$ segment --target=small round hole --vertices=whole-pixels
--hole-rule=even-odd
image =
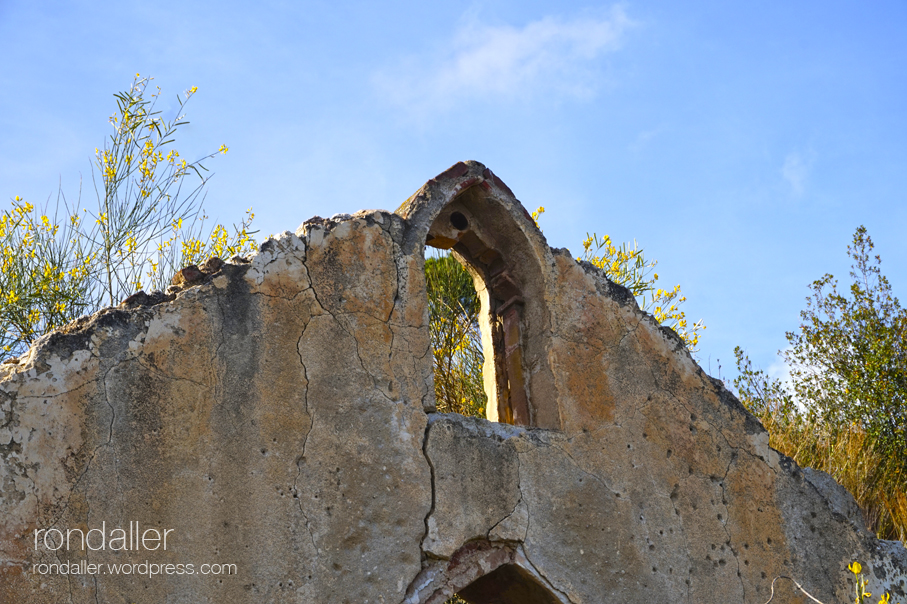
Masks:
[[[450,222],[452,226],[458,230],[464,230],[468,228],[469,224],[467,219],[462,213],[458,212],[453,212],[450,217]]]

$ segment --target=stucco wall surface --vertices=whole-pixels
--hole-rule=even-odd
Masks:
[[[870,571],[870,591],[906,598],[907,554],[901,544],[876,540],[866,529],[850,495],[819,471],[804,470],[770,448],[766,431],[719,382],[704,374],[674,334],[640,311],[629,293],[563,250],[552,249],[505,184],[478,162],[465,162],[432,179],[396,212],[370,211],[307,221],[295,232],[272,238],[253,257],[210,266],[165,295],[132,299],[42,338],[24,357],[0,367],[0,602],[218,602],[379,603],[439,604],[455,592],[479,602],[766,602],[774,576],[793,575],[812,595],[829,604],[852,598],[847,565],[857,559]],[[493,420],[512,412],[522,426],[435,412],[423,266],[426,239],[450,248],[467,262],[491,323],[514,307],[518,338],[498,363]],[[169,533],[166,550],[114,539],[135,527]],[[40,564],[97,565],[100,572],[38,574]],[[103,530],[105,547],[79,548],[78,533]],[[236,575],[200,574],[202,564],[236,564]],[[777,601],[807,601],[786,582],[777,583]],[[74,537],[67,549],[42,540],[54,530]],[[456,211],[470,227],[451,230]],[[127,562],[129,575],[109,570]],[[97,531],[88,546],[101,544]]]

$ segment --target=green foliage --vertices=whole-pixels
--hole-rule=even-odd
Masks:
[[[425,268],[428,296],[430,333],[434,359],[435,390],[437,406],[440,411],[461,413],[465,415],[484,416],[487,400],[483,384],[482,368],[484,359],[478,323],[480,304],[470,275],[454,257],[439,253],[426,259]]]
[[[80,224],[77,215],[62,220],[39,213],[33,205],[15,197],[11,208],[0,214],[0,315],[0,360],[21,353],[28,344],[40,335],[67,323],[74,317],[86,312],[90,278],[94,269],[91,245],[78,235]]]
[[[754,370],[751,361],[746,355],[743,349],[738,346],[734,350],[738,374],[734,381],[734,385],[738,392],[739,398],[752,413],[758,416],[769,414],[779,418],[793,419],[799,416],[799,412],[790,394],[780,380],[771,378],[761,370]]]
[[[634,240],[632,248],[628,242],[615,247],[608,234],[601,238],[596,234],[588,235],[583,244],[583,254],[579,259],[590,263],[603,270],[612,281],[629,289],[638,300],[640,308],[651,313],[661,323],[673,329],[687,345],[691,352],[696,352],[701,331],[706,328],[702,320],[690,324],[680,306],[686,301],[686,297],[682,295],[679,284],[669,291],[656,287],[659,276],[654,270],[658,260],[647,260]]]
[[[834,276],[827,274],[810,285],[813,293],[807,300],[807,309],[802,312],[800,331],[786,334],[791,347],[785,354],[798,400],[803,401],[811,415],[834,427],[859,426],[884,452],[899,456],[907,465],[907,314],[892,294],[889,282],[880,272],[880,256],[870,256],[874,245],[862,225],[856,231],[848,253],[853,261],[849,296],[840,293]]]
[[[94,211],[71,208],[60,190],[55,208],[41,210],[17,196],[0,215],[0,359],[21,354],[36,338],[84,314],[97,311],[105,305],[113,305],[141,288],[164,289],[177,268],[214,256],[225,257],[254,250],[250,214],[232,233],[219,224],[206,234],[204,230],[203,191],[206,183],[204,161],[228,150],[226,146],[198,160],[188,163],[172,145],[178,129],[187,123],[182,114],[167,122],[154,107],[161,90],[147,94],[150,79],[137,76],[128,91],[116,94],[117,110],[109,119],[114,131],[101,149],[95,149],[93,181],[97,200]],[[181,111],[197,89],[193,87],[178,99]]]
[[[847,252],[853,260],[849,296],[841,293],[832,275],[826,275],[812,284],[799,331],[786,334],[791,347],[783,356],[790,369],[792,389],[752,368],[751,362],[739,347],[735,351],[739,376],[733,381],[742,402],[761,419],[770,434],[770,444],[802,465],[826,471],[853,493],[872,529],[882,538],[907,540],[907,439],[905,435],[907,383],[907,317],[880,270],[880,258],[869,255],[874,246],[864,227],[859,227]]]

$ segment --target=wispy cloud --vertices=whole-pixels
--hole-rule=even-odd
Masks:
[[[790,187],[792,192],[795,196],[799,196],[804,193],[809,175],[813,162],[813,153],[803,154],[799,152],[791,152],[786,157],[783,165],[781,171],[783,177]]]
[[[374,82],[384,97],[405,110],[422,114],[445,110],[465,101],[525,99],[539,95],[584,98],[592,96],[600,85],[601,66],[595,61],[605,54],[620,48],[625,32],[633,24],[621,7],[615,6],[603,16],[584,16],[570,20],[549,16],[520,27],[506,26],[487,26],[472,18],[461,25],[444,51],[425,58],[409,57],[393,68],[387,68],[374,75]]]

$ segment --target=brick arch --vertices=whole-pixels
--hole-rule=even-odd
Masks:
[[[567,604],[568,600],[539,576],[519,545],[495,543],[482,540],[468,542],[456,551],[449,560],[436,562],[426,568],[413,584],[415,588],[406,595],[405,604],[444,604],[454,593],[470,604]]]
[[[456,164],[427,183],[396,211],[405,219],[404,251],[424,263],[425,245],[450,250],[472,275],[481,303],[480,324],[485,355],[484,380],[488,399],[487,416],[489,420],[527,426],[560,429],[561,425],[554,380],[548,357],[551,314],[548,308],[549,290],[553,285],[547,281],[547,267],[554,263],[550,248],[529,214],[503,182],[481,163],[469,161]]]

